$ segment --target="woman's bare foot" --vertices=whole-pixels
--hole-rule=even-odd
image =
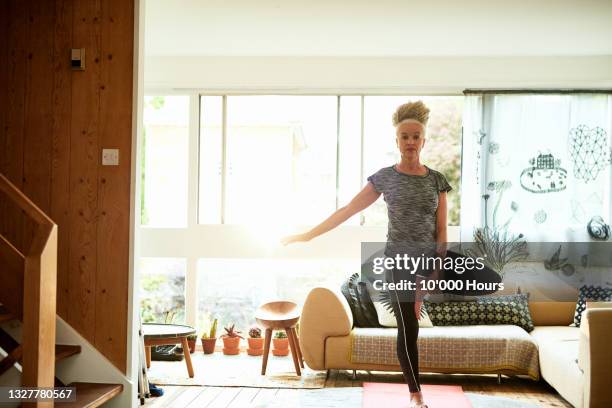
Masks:
[[[422,393],[420,392],[416,392],[414,393],[410,393],[410,408],[427,408],[427,405],[424,403]]]

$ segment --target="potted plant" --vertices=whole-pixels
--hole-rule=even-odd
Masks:
[[[201,337],[201,341],[203,350],[205,354],[211,354],[214,352],[217,338],[216,337],[216,333],[218,321],[219,320],[215,319],[209,331],[204,331]]]
[[[189,348],[191,354],[195,353],[197,339],[197,335],[195,334],[187,336],[187,340]]]
[[[263,354],[263,343],[264,339],[261,336],[261,329],[254,326],[249,331],[248,346],[247,351],[248,355],[255,356],[259,356]]]
[[[283,331],[277,331],[272,339],[273,343],[273,347],[272,352],[274,356],[287,356],[289,352],[287,334]]]
[[[221,336],[223,340],[224,345],[223,352],[226,355],[237,355],[240,351],[239,347],[240,341],[243,337],[241,336],[239,331],[235,330],[235,323],[230,326],[224,328],[226,333]]]

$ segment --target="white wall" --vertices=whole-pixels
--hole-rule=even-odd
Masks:
[[[146,21],[146,55],[203,56],[498,56],[612,55],[612,2],[608,0],[408,0],[231,0],[147,0]]]

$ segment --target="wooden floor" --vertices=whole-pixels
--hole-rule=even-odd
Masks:
[[[288,389],[229,387],[178,386],[163,386],[165,393],[163,397],[148,399],[145,408],[175,407],[202,408],[242,408],[281,398],[297,393],[306,393],[312,391],[301,389]],[[502,384],[498,384],[496,376],[439,375],[427,374],[421,374],[421,382],[425,384],[446,384],[461,385],[464,391],[519,400],[543,407],[572,407],[566,402],[546,382],[536,382],[527,379],[508,377],[503,377]],[[396,374],[370,373],[363,371],[359,371],[355,380],[350,379],[352,372],[341,370],[332,370],[326,383],[326,388],[341,387],[360,387],[364,381],[396,382],[401,380],[401,376]],[[325,401],[321,401],[321,407],[325,407]]]

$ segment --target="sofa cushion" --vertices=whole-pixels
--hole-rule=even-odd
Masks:
[[[578,327],[580,326],[582,315],[586,307],[586,300],[595,301],[612,301],[612,288],[606,288],[598,286],[588,285],[582,285],[580,289],[574,317],[574,324]]]
[[[374,302],[374,306],[376,310],[379,324],[384,327],[397,327],[397,321],[394,313],[388,310],[386,306],[381,302]],[[421,306],[419,321],[418,322],[420,328],[433,327],[433,324],[424,305]]]
[[[536,341],[539,351],[539,361],[541,376],[567,400],[576,407],[581,407],[583,403],[584,376],[578,365],[578,356],[580,329],[575,327],[557,326],[537,326],[531,333],[532,338]]]
[[[537,346],[531,336],[518,326],[510,325],[476,325],[472,326],[451,326],[426,328],[420,329],[418,341],[419,355],[419,364],[422,372],[495,373],[524,374],[538,380],[539,374]],[[397,344],[397,328],[354,328],[351,333],[352,338],[350,355],[351,363],[399,365],[396,352]]]
[[[548,301],[530,301],[529,304],[530,313],[534,326],[569,326],[573,321],[576,304],[576,301],[566,301],[562,302]],[[576,299],[578,294],[576,289]]]
[[[341,285],[341,292],[347,300],[353,316],[355,326],[362,327],[380,327],[378,320],[377,313],[367,287],[367,283],[361,280],[359,273],[354,273]]]
[[[534,329],[529,309],[527,294],[517,294],[515,295],[506,295],[479,297],[474,300],[468,301],[456,301],[435,303],[435,302],[425,302],[428,312],[434,326],[479,325],[516,325],[522,327],[528,332]]]

